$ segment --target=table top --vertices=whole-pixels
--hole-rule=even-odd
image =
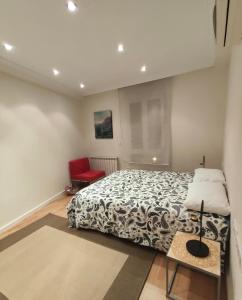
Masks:
[[[177,231],[177,232],[173,240],[167,255],[168,258],[180,263],[190,268],[198,270],[216,277],[221,277],[221,264],[220,243],[215,241],[204,238],[202,240],[209,248],[209,256],[205,258],[201,258],[193,256],[187,251],[186,246],[186,241],[193,239],[199,240],[199,236],[188,233]]]

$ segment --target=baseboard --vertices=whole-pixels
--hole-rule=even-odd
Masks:
[[[56,200],[64,196],[66,192],[62,191],[54,195],[48,199],[38,205],[30,210],[26,212],[20,216],[16,218],[10,222],[1,227],[0,228],[0,233],[2,233],[7,230],[14,226],[15,225],[20,222],[27,217],[37,211],[43,207]]]

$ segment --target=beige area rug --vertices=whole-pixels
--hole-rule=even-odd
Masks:
[[[67,219],[52,215],[48,215],[42,219],[0,241],[0,300],[56,300],[93,300],[110,299],[117,300],[121,299],[132,300],[138,299],[155,256],[156,252],[107,235],[92,231],[71,229],[67,228]]]

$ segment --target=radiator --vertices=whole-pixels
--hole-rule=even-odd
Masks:
[[[89,157],[89,160],[91,169],[102,170],[104,170],[107,176],[114,172],[118,170],[118,158],[116,157]]]

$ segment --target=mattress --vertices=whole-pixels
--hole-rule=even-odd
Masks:
[[[70,227],[91,229],[110,234],[129,240],[144,246],[148,246],[167,253],[173,238],[177,230],[199,234],[199,223],[194,216],[200,217],[197,212],[187,210],[183,205],[188,191],[188,183],[192,182],[193,177],[193,173],[182,173],[162,171],[126,170],[118,171],[78,192],[71,200],[68,206],[68,218]],[[203,219],[203,226],[205,230],[205,237],[217,241],[221,242],[221,252],[223,261],[229,233],[229,218],[211,213],[205,213]]]

